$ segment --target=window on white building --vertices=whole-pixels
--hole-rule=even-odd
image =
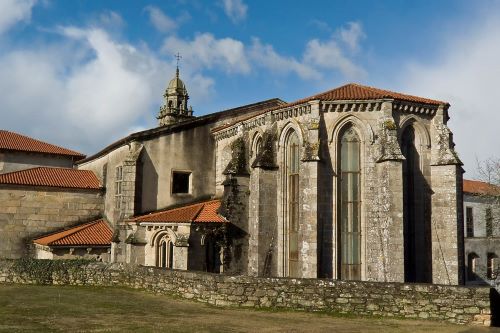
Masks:
[[[466,207],[466,237],[474,237],[474,229],[473,212],[473,208],[471,207]]]
[[[477,280],[478,276],[477,277],[477,272],[479,257],[476,253],[469,253],[468,256],[468,279],[469,281],[473,281]]]
[[[496,254],[492,253],[488,253],[487,256],[487,278],[490,279],[496,279],[496,277],[498,273],[498,264],[497,262],[498,258]]]

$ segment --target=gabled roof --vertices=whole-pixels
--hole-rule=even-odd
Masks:
[[[35,244],[50,246],[60,246],[64,247],[69,246],[110,246],[113,232],[107,223],[102,219],[83,224],[72,228],[47,235],[33,240]]]
[[[166,210],[155,212],[145,215],[133,218],[132,221],[139,222],[153,222],[176,223],[224,223],[228,221],[225,218],[218,214],[217,211],[221,204],[220,200],[212,200]]]
[[[16,133],[4,130],[0,130],[0,150],[4,149],[7,150],[43,153],[57,155],[62,155],[74,157],[81,159],[86,156],[75,151],[64,148],[35,139]]]
[[[23,170],[2,174],[0,174],[0,184],[24,185],[35,186],[42,186],[66,188],[95,189],[99,189],[101,188],[99,180],[93,172],[89,170],[81,170],[65,168],[39,167]]]
[[[463,192],[471,194],[480,195],[487,195],[500,196],[500,187],[485,182],[472,180],[468,180],[464,179],[463,182]]]

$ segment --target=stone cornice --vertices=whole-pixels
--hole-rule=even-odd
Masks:
[[[392,106],[394,111],[404,113],[423,114],[431,116],[435,115],[440,105],[435,105],[416,103],[404,101],[393,101]]]
[[[320,110],[324,113],[329,112],[363,112],[380,111],[383,100],[342,100],[340,101],[325,101],[321,102]]]
[[[302,116],[311,113],[312,109],[312,105],[318,101],[311,101],[300,104],[273,110],[251,118],[251,119],[241,121],[219,131],[213,134],[216,141],[217,141],[234,136],[244,131],[247,131],[259,126],[264,125],[267,123],[272,124],[279,121]]]

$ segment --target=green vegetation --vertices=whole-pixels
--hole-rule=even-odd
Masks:
[[[11,285],[0,285],[0,332],[378,332],[499,332],[499,329],[475,328],[420,321],[334,317],[324,314],[284,311],[256,311],[248,309],[220,308],[174,298],[164,295],[156,295],[146,292],[120,288],[101,288],[57,286]]]
[[[26,257],[14,261],[13,271],[21,276],[25,276],[30,280],[36,281],[37,284],[51,284],[52,282],[54,272],[59,273],[61,281],[66,282],[69,278],[70,272],[74,274],[80,271],[82,266],[87,265],[93,261],[84,259],[60,260],[38,260]]]

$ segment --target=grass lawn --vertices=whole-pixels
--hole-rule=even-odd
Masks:
[[[229,308],[218,308],[203,304],[145,292],[119,288],[100,288],[56,286],[0,285],[0,332],[260,332],[410,332],[500,332],[500,329],[478,328],[443,324],[429,321],[374,319],[346,317],[337,317],[325,314],[284,311],[263,311]]]

